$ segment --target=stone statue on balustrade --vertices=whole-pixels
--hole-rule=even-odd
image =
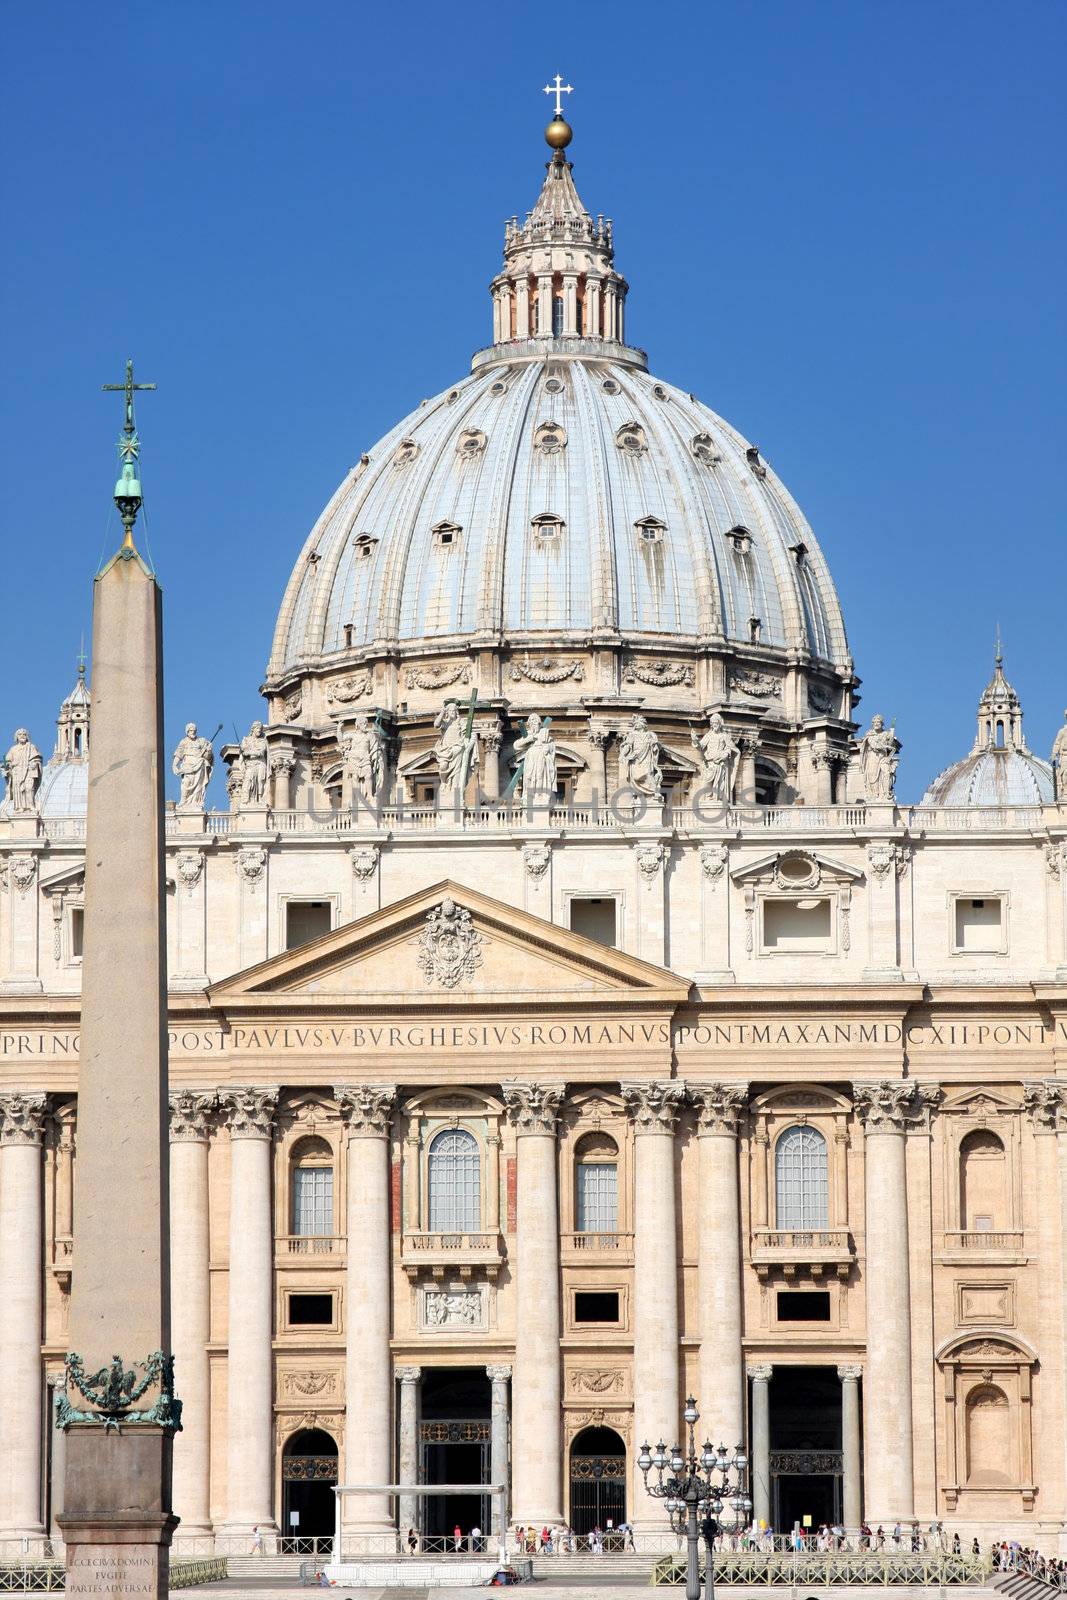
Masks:
[[[344,755],[344,766],[352,794],[358,793],[366,801],[373,802],[381,790],[385,776],[385,745],[379,728],[364,713],[355,716],[350,733],[339,736]]]
[[[532,714],[526,719],[524,735],[515,740],[514,750],[521,759],[518,773],[523,799],[549,799],[555,797],[557,781],[556,745],[550,731],[549,719],[543,719],[539,714]]]
[[[875,715],[867,732],[858,742],[859,765],[865,799],[890,803],[894,797],[894,790],[901,746],[892,728],[886,729],[883,716]]]
[[[471,771],[478,763],[478,736],[474,730],[467,732],[460,714],[460,708],[454,700],[448,700],[435,718],[434,727],[439,733],[439,739],[433,750],[437,763],[443,794],[451,796],[462,792]]]
[[[657,736],[649,727],[644,716],[635,713],[623,733],[619,745],[619,767],[620,785],[656,799],[662,798],[662,773],[659,759],[661,747]]]
[[[1067,710],[1064,711],[1065,723],[1058,731],[1052,749],[1051,755],[1054,777],[1056,800],[1062,804],[1067,804]]]
[[[267,744],[262,721],[254,720],[249,732],[240,742],[239,764],[239,805],[244,806],[266,806],[267,768]]]
[[[14,741],[5,758],[4,771],[7,783],[5,810],[12,815],[35,815],[37,810],[37,794],[40,786],[42,773],[42,756],[24,727],[15,731]]]
[[[172,762],[172,771],[180,780],[180,795],[176,809],[183,811],[203,809],[205,795],[214,764],[214,753],[210,739],[198,735],[197,726],[193,721],[186,725],[184,737],[174,751]]]
[[[694,730],[691,734],[691,741],[700,758],[703,788],[708,797],[724,804],[729,804],[733,795],[734,778],[741,751],[719,712],[711,714],[709,730],[699,738]]]

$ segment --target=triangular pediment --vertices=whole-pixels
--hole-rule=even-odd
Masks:
[[[447,1005],[472,1001],[529,1003],[628,999],[677,1005],[688,997],[690,982],[671,972],[594,941],[458,883],[446,880],[210,986],[209,999],[219,1005],[267,1002],[309,1004],[341,1001]]]

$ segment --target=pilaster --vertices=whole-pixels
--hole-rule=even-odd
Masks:
[[[181,1089],[169,1095],[170,1142],[172,1334],[176,1371],[181,1373],[184,1425],[175,1440],[173,1464],[173,1506],[180,1519],[175,1548],[180,1549],[187,1537],[210,1533],[210,1368],[207,1348],[210,1338],[209,1207],[208,1174],[209,1143],[217,1096]]]
[[[42,1451],[42,1420],[41,1416],[43,1308],[42,1297],[42,1149],[47,1106],[45,1095],[0,1094],[0,1283],[4,1295],[0,1325],[0,1540],[29,1540],[29,1551],[36,1552],[45,1533],[41,1503]]]

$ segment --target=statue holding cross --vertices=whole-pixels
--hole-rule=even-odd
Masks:
[[[447,700],[435,719],[434,726],[441,736],[434,748],[441,784],[441,799],[447,797],[451,803],[461,802],[470,772],[478,763],[478,736],[472,727],[477,705],[477,691],[472,689],[465,724],[460,718],[460,703],[452,699]]]

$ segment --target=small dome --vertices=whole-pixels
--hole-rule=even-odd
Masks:
[[[979,700],[977,737],[969,755],[942,772],[928,788],[921,803],[926,806],[953,807],[988,806],[995,807],[1026,806],[1054,804],[1054,778],[1050,764],[1029,751],[1023,732],[1023,714],[1018,694],[1003,674],[1003,659],[998,641],[994,674]]]
[[[50,763],[45,767],[38,796],[40,814],[45,818],[85,816],[87,811],[88,771],[88,761]]]

